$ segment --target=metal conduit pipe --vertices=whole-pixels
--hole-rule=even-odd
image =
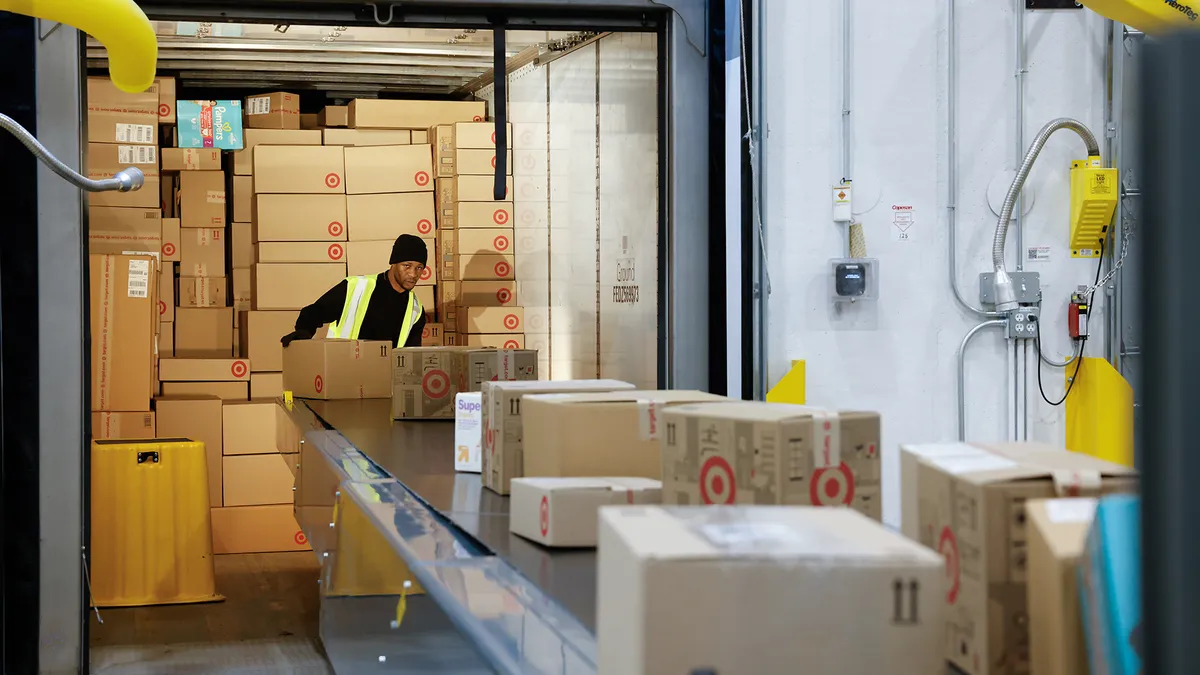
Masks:
[[[996,311],[1007,312],[1018,308],[1012,279],[1006,269],[1004,257],[1008,229],[1017,198],[1038,156],[1051,135],[1062,128],[1076,132],[1085,143],[1089,157],[1099,157],[1100,153],[1098,142],[1090,130],[1079,121],[1068,118],[1058,118],[1047,123],[1038,133],[1029,148],[1006,195],[996,227],[993,242],[992,257],[996,304]]]
[[[16,121],[6,115],[0,114],[0,127],[6,130],[14,136],[42,162],[58,175],[82,190],[93,192],[118,191],[123,192],[140,189],[144,183],[144,173],[136,167],[130,167],[118,172],[111,178],[96,180],[90,179],[76,172],[52,155],[38,140]]]
[[[965,354],[970,341],[978,334],[985,329],[994,327],[998,328],[1006,325],[1007,319],[993,319],[979,324],[966,333],[960,345],[957,356],[958,363],[957,380],[957,388],[958,400],[957,404],[958,420],[958,441],[966,441],[966,403],[965,380]]]

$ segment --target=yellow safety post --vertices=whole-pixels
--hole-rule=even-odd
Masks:
[[[1080,365],[1077,378],[1066,401],[1066,445],[1068,449],[1127,466],[1134,467],[1133,434],[1133,387],[1103,358],[1085,358]],[[1074,367],[1065,368],[1067,379],[1074,373]]]
[[[780,380],[777,384],[768,391],[766,398],[767,402],[780,403],[787,403],[801,405],[806,403],[806,362],[802,360],[793,360],[791,368]]]

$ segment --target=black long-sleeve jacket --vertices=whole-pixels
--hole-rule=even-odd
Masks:
[[[378,275],[375,288],[370,300],[357,337],[364,340],[390,340],[395,348],[404,321],[408,302],[408,292],[397,292],[391,284],[386,271]],[[343,280],[301,311],[295,325],[296,330],[312,334],[323,325],[332,323],[340,319],[346,301],[348,282]],[[426,320],[423,312],[417,323],[410,332],[404,347],[421,347],[422,335]]]

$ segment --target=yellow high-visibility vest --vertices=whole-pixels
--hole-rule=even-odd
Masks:
[[[358,339],[361,325],[377,283],[377,275],[347,276],[348,289],[341,317],[329,327],[328,338]],[[412,329],[424,315],[423,307],[413,291],[408,291],[408,302],[397,344],[400,348],[404,347]]]

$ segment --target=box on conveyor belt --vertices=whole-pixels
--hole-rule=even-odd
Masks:
[[[455,427],[454,442],[455,470],[459,472],[481,473],[482,469],[482,460],[481,456],[483,436],[482,429],[482,392],[460,392],[455,395]]]
[[[485,334],[489,335],[508,334],[520,334],[524,332],[524,312],[522,307],[464,307],[460,305],[459,310],[459,324],[457,332],[465,334]]]
[[[454,417],[454,397],[458,392],[479,392],[483,383],[496,380],[512,381],[537,379],[537,354],[524,350],[504,350],[470,349],[459,347],[421,347],[394,350],[392,363],[393,367],[392,415],[396,419],[448,419]]]
[[[180,308],[227,308],[227,291],[229,283],[227,277],[200,277],[180,276],[179,281],[178,304]]]
[[[252,176],[246,176],[228,175],[229,191],[229,199],[233,204],[231,211],[234,223],[251,223],[253,219],[253,207],[254,201]]]
[[[248,311],[241,313],[239,323],[239,342],[242,355],[250,360],[253,372],[283,372],[283,349],[280,339],[293,331],[299,311]]]
[[[187,359],[227,359],[233,356],[232,307],[207,307],[203,308],[181,307],[176,310],[175,321],[176,336],[174,346],[175,357]],[[181,285],[188,280],[181,278]]]
[[[323,339],[293,341],[283,352],[283,367],[284,389],[292,392],[295,397],[326,400],[343,399],[388,398],[391,394],[391,372],[389,367],[392,349],[390,341]]]
[[[296,242],[261,242],[253,245],[255,263],[320,263],[339,262],[344,263],[346,259],[346,243],[342,242],[304,241]]]
[[[180,219],[176,218],[163,218],[161,222],[162,224],[162,244],[161,259],[165,262],[179,262],[181,259],[181,228]]]
[[[732,673],[830,675],[868,674],[917,675],[944,673],[945,562],[939,555],[848,509],[731,507],[722,509],[608,506],[601,508],[597,569],[597,610],[598,672],[602,675],[650,675],[658,673]],[[869,646],[858,644],[862,636],[870,636]]]
[[[130,208],[91,206],[89,210],[88,229],[89,253],[114,255],[144,253],[158,256],[162,248],[162,225],[161,210],[154,208]]]
[[[407,130],[363,129],[329,128],[323,130],[323,141],[326,146],[361,146],[406,145],[413,144],[412,132]]]
[[[260,145],[283,145],[287,146],[306,145],[322,145],[322,131],[316,130],[246,129],[245,134],[245,149],[233,153],[233,170],[236,175],[250,176],[254,173],[253,166],[253,149]]]
[[[182,228],[180,239],[180,272],[182,276],[199,277],[226,277],[226,252],[224,228]]]
[[[522,413],[522,398],[528,395],[583,392],[607,392],[636,389],[631,383],[608,379],[551,381],[547,380],[529,381],[513,381],[509,378],[498,377],[496,381],[484,381],[480,387],[482,394],[484,439],[483,446],[482,479],[484,486],[500,494],[508,494],[511,479],[526,476],[524,460],[524,429]]]
[[[274,92],[245,98],[244,105],[246,124],[248,128],[263,129],[279,129],[296,130],[300,129],[300,99],[298,95],[285,92]]]
[[[128,93],[117,88],[108,77],[87,77],[87,126],[89,143],[157,145],[158,140],[159,108],[159,88],[156,84],[141,93]]]
[[[182,228],[203,228],[224,227],[226,223],[226,193],[225,174],[220,171],[184,171],[179,175],[180,193],[180,218]]]
[[[211,508],[213,554],[259,553],[301,551],[311,550],[307,537],[301,530],[294,515],[294,507],[290,504],[278,505]]]
[[[442,275],[447,280],[470,281],[508,281],[515,280],[515,260],[512,254],[477,253],[467,253],[450,257],[449,264],[443,266]],[[444,256],[442,262],[447,262]]]
[[[600,477],[582,478],[530,477],[513,479],[511,485],[510,508],[510,532],[549,547],[595,547],[597,543],[598,518],[601,507],[611,505],[649,505],[661,503],[661,484],[658,480],[634,477]]]
[[[318,126],[323,127],[346,127],[349,122],[349,111],[348,106],[326,105],[318,114]]]
[[[1081,589],[1080,597],[1090,664],[1092,673],[1109,673],[1113,675],[1141,675],[1145,670],[1143,653],[1146,647],[1142,607],[1142,565],[1140,497],[1133,495],[1115,495],[1099,499],[1093,523],[1088,535],[1079,578]]]
[[[426,130],[438,124],[462,121],[484,121],[486,114],[486,103],[482,101],[443,101],[355,99],[348,106],[348,126],[352,128],[411,129]]]
[[[1096,505],[1095,498],[1066,498],[1028,501],[1026,505],[1027,521],[1029,525],[1027,595],[1030,642],[1030,673],[1052,673],[1059,675],[1085,675],[1089,673],[1081,615],[1078,575],[1089,529],[1093,521]]]
[[[347,241],[347,198],[341,194],[318,195],[280,195],[256,195],[252,220],[252,237],[254,242],[271,241]]]
[[[394,240],[403,233],[421,237],[434,237],[436,220],[433,196],[429,191],[385,194],[351,195],[346,196],[346,218],[350,241]]]
[[[344,263],[304,263],[294,264],[283,263],[279,264],[255,264],[252,269],[253,310],[298,310],[310,304],[347,277]]]
[[[155,399],[157,431],[160,438],[184,438],[204,444],[208,476],[208,489],[210,505],[222,504],[222,400],[213,396],[195,395],[191,396],[164,396]]]
[[[283,396],[283,385],[282,372],[252,372],[250,384],[250,399],[275,399]]]
[[[176,121],[176,99],[177,93],[176,78],[167,76],[160,76],[154,79],[158,89],[159,105],[158,109],[160,125],[174,125]]]
[[[599,393],[562,393],[527,396],[522,402],[524,419],[524,466],[526,476],[565,477],[628,476],[658,479],[662,476],[661,419],[663,411],[675,406],[699,403],[733,402],[725,397],[698,391],[674,390],[665,391],[621,390]]]
[[[142,412],[150,410],[150,399],[153,388],[153,370],[159,315],[157,288],[158,269],[154,258],[149,255],[89,255],[91,337],[91,406],[93,411],[116,412]]]
[[[210,148],[235,151],[244,148],[241,101],[233,100],[178,100],[177,111],[176,146],[183,148]]]
[[[166,172],[199,171],[221,171],[221,150],[208,148],[175,148],[163,147],[161,151],[161,171]]]
[[[94,180],[108,179],[118,172],[130,167],[136,167],[145,175],[142,189],[126,192],[109,191],[89,193],[89,206],[105,206],[147,208],[161,208],[161,195],[158,150],[155,145],[88,143],[86,162],[87,177]]]
[[[1014,664],[1014,670],[1028,670],[1029,640],[1026,599],[1028,536],[1026,500],[1067,496],[1094,496],[1105,493],[1136,491],[1138,483],[1135,470],[1085,455],[1038,443],[997,443],[972,447],[957,443],[955,452],[929,453],[918,457],[917,482],[901,485],[904,491],[917,490],[918,541],[944,554],[950,585],[946,599],[952,609],[948,619],[945,658],[968,675],[982,675],[995,671],[994,663]]]
[[[344,148],[346,179],[346,192],[350,195],[413,192],[433,192],[432,159],[430,145],[416,145],[368,146],[350,146]]]
[[[255,194],[344,194],[346,189],[343,148],[311,145],[285,146],[281,145],[260,145],[253,150],[254,182]]]
[[[155,438],[155,412],[92,412],[92,439],[150,439]]]

